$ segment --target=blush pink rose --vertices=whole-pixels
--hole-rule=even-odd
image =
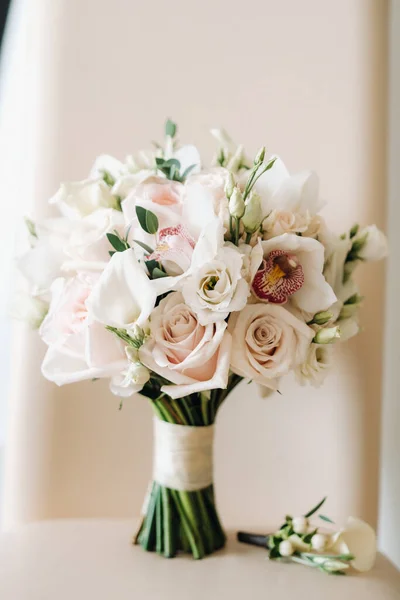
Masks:
[[[142,363],[150,369],[170,381],[171,385],[165,385],[160,389],[173,398],[179,398],[189,394],[219,388],[226,388],[228,378],[231,348],[231,335],[227,331],[227,325],[225,321],[203,325],[199,323],[195,314],[184,302],[183,295],[177,291],[168,295],[153,312],[151,318],[151,335],[149,340],[141,347],[139,355]]]
[[[85,277],[80,276],[70,279],[59,278],[55,280],[51,288],[51,299],[49,311],[40,328],[40,334],[45,343],[49,346],[42,365],[42,372],[45,377],[59,385],[95,378],[110,377],[118,374],[126,367],[127,359],[123,343],[111,333],[101,324],[90,319],[86,304],[92,290],[92,281]]]
[[[153,176],[147,179],[142,183],[135,187],[122,203],[122,208],[126,223],[136,228],[138,224],[136,212],[136,206],[141,206],[157,215],[159,222],[160,229],[166,227],[178,225],[181,220],[182,208],[182,201],[184,187],[181,183],[169,180],[165,178]]]

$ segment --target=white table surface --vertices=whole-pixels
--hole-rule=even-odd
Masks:
[[[379,556],[374,570],[367,574],[341,577],[330,576],[299,565],[289,565],[268,561],[263,550],[236,543],[233,533],[226,549],[201,561],[195,561],[185,556],[168,560],[131,545],[130,540],[135,527],[135,522],[122,520],[59,520],[34,523],[0,535],[0,600],[159,600],[241,599],[308,600],[400,600],[400,574],[383,556]]]

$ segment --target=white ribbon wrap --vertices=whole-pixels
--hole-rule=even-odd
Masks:
[[[213,480],[213,449],[214,425],[196,427],[173,424],[154,418],[154,464],[153,479],[162,486],[183,491],[194,491],[210,486]]]

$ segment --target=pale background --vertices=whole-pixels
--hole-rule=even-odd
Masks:
[[[16,0],[3,61],[0,133],[1,202],[7,207],[0,259],[10,261],[14,222],[24,211],[35,217],[47,214],[46,202],[61,180],[84,178],[95,156],[105,151],[121,157],[160,137],[166,115],[178,121],[182,141],[195,142],[210,157],[213,149],[208,129],[221,124],[253,152],[263,143],[283,157],[291,171],[313,168],[320,174],[322,195],[329,203],[325,214],[340,233],[358,220],[386,227],[387,3],[383,0],[280,0],[251,0],[240,6],[224,0],[151,2],[80,0]],[[220,412],[216,449],[216,481],[220,511],[226,523],[250,527],[277,523],[286,512],[303,512],[325,495],[329,496],[328,512],[336,520],[353,513],[376,525],[378,511],[384,280],[383,265],[373,265],[359,274],[366,300],[363,311],[364,333],[347,347],[323,389],[301,388],[288,381],[282,388],[284,395],[261,401],[252,386],[242,385]],[[126,403],[122,412],[102,382],[80,384],[59,389],[42,379],[39,368],[44,349],[36,335],[15,324],[11,336],[5,323],[2,330],[3,398],[8,397],[9,419],[3,515],[4,526],[54,517],[127,517],[138,514],[151,471],[151,411],[140,396]],[[385,482],[387,510],[395,505],[391,471],[398,448],[391,445],[382,455],[388,459]],[[398,535],[382,535],[383,546],[400,562]],[[395,515],[385,512],[387,532]],[[5,366],[11,353],[11,376]]]

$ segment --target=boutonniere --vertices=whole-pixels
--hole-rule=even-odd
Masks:
[[[360,519],[349,517],[344,527],[335,529],[333,520],[322,514],[318,514],[317,518],[323,522],[323,526],[316,525],[312,520],[326,501],[326,497],[305,515],[294,517],[287,515],[284,522],[278,530],[272,534],[262,535],[243,532],[238,532],[238,541],[266,548],[270,559],[297,563],[307,566],[316,568],[328,574],[343,575],[351,568],[361,572],[369,571],[374,565],[376,554],[376,534],[372,527]]]

